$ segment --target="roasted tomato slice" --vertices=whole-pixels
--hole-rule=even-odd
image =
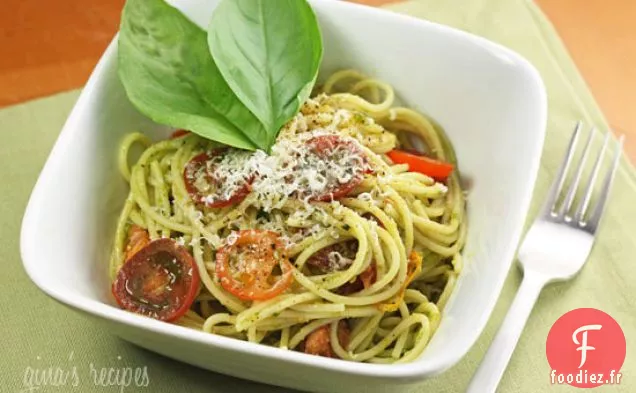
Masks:
[[[150,242],[144,247],[133,255],[120,269],[115,280],[112,285],[112,292],[118,304],[125,309],[146,316],[165,321],[173,321],[182,316],[190,307],[198,291],[200,280],[198,270],[192,257],[187,250],[171,239],[164,238]]]
[[[228,184],[225,177],[216,173],[218,165],[224,154],[228,153],[229,149],[222,148],[200,154],[191,159],[185,167],[183,175],[185,186],[192,199],[197,203],[204,204],[209,207],[214,208],[219,208],[233,205],[240,202],[249,194],[253,178],[246,179],[240,185]]]
[[[309,145],[311,154],[307,161],[309,166],[320,167],[310,161],[331,161],[337,165],[345,168],[344,179],[336,177],[329,169],[324,170],[327,173],[319,173],[327,179],[326,189],[321,193],[310,198],[311,201],[321,201],[326,202],[338,199],[346,196],[362,182],[365,173],[370,173],[369,167],[365,153],[352,141],[344,139],[336,135],[320,135],[308,140],[307,143]],[[302,191],[298,196],[303,197]]]
[[[344,296],[352,294],[368,288],[377,281],[377,267],[374,261],[359,275],[354,280],[343,285],[337,288],[336,291],[339,294]]]
[[[366,289],[376,282],[377,278],[377,266],[374,261],[373,263],[368,266],[359,276],[359,278],[362,283],[363,288]]]
[[[266,300],[274,297],[286,290],[292,284],[292,266],[285,253],[285,246],[278,234],[274,232],[261,230],[244,230],[230,236],[227,244],[218,250],[216,256],[216,274],[223,288],[239,298],[245,300]]]
[[[313,268],[316,273],[324,274],[347,269],[353,262],[356,256],[358,249],[358,243],[356,239],[351,239],[325,247],[312,255],[305,263]],[[343,285],[334,290],[341,295],[347,295],[358,292],[371,286],[376,281],[377,275],[377,268],[374,261],[359,275],[354,280]]]
[[[355,258],[358,250],[358,241],[354,239],[350,239],[323,248],[314,253],[307,259],[306,264],[313,268],[317,272],[322,274],[329,273],[336,271],[344,270],[350,266]]]
[[[329,325],[323,325],[312,332],[305,338],[303,351],[309,354],[326,357],[336,358],[338,357],[334,352],[331,345],[330,334],[330,329]],[[346,349],[350,340],[350,330],[346,322],[341,319],[338,324],[337,336],[341,346]]]
[[[354,239],[346,240],[345,241],[328,246],[319,250],[307,259],[306,264],[312,267],[317,273],[324,274],[347,269],[353,262],[358,252],[358,241]],[[370,287],[376,280],[378,272],[374,261],[361,273],[354,280],[343,285],[334,290],[341,295],[349,295]]]

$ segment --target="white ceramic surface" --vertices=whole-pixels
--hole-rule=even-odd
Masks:
[[[392,83],[402,101],[434,117],[446,130],[455,147],[462,175],[471,181],[468,212],[469,227],[465,255],[465,269],[444,314],[439,329],[421,358],[411,363],[398,365],[361,364],[312,356],[199,332],[131,314],[115,307],[110,296],[107,267],[116,218],[128,191],[116,168],[117,145],[125,133],[139,129],[156,139],[166,137],[166,129],[147,120],[130,105],[116,74],[116,40],[108,47],[65,125],[35,187],[24,218],[21,237],[21,251],[26,271],[37,286],[54,298],[102,321],[112,332],[140,346],[204,368],[244,378],[307,390],[334,391],[360,391],[370,386],[412,382],[442,372],[460,360],[481,333],[494,306],[510,266],[520,236],[538,168],[546,121],[546,98],[544,86],[536,70],[520,56],[486,40],[447,27],[371,8],[340,2],[314,0],[313,5],[320,20],[325,47],[322,75],[340,68],[353,67]],[[174,0],[175,4],[196,22],[205,25],[217,0]]]

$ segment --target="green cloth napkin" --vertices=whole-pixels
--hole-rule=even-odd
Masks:
[[[45,386],[33,392],[241,392],[245,391],[274,392],[282,389],[249,382],[198,369],[160,356],[124,342],[93,322],[51,300],[32,284],[23,270],[19,253],[19,228],[29,194],[64,121],[79,93],[75,91],[0,110],[0,125],[4,132],[0,145],[2,193],[0,205],[0,254],[3,265],[0,289],[0,353],[3,357],[0,373],[0,391],[12,392],[27,391],[28,383],[50,368],[66,379],[59,380],[64,386]],[[636,247],[636,174],[625,159],[621,165],[603,225],[589,262],[576,279],[567,283],[550,285],[541,295],[500,386],[500,392],[575,391],[569,386],[552,386],[549,382],[549,366],[545,356],[545,342],[550,327],[564,312],[581,307],[594,307],[607,312],[617,320],[625,332],[628,347],[621,385],[597,388],[603,391],[636,391],[636,313],[633,309],[636,302],[634,258]],[[457,27],[485,37],[509,47],[527,57],[540,71],[548,90],[550,112],[545,146],[530,217],[534,217],[561,158],[574,123],[579,118],[604,130],[609,129],[596,103],[552,27],[533,3],[523,0],[417,0],[390,6],[392,10]],[[513,266],[489,324],[475,346],[461,362],[446,373],[416,385],[386,389],[392,392],[462,392],[472,376],[509,306],[520,281],[520,271]],[[123,370],[146,369],[149,387],[135,387],[135,383],[122,389],[99,379],[101,370]]]

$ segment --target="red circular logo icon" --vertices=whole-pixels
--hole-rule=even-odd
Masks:
[[[611,316],[604,312],[593,308],[580,308],[568,312],[559,318],[552,327],[548,335],[546,343],[546,355],[552,370],[550,375],[551,383],[556,384],[568,384],[575,387],[588,388],[600,386],[604,384],[620,384],[621,375],[620,371],[626,355],[626,343],[624,334],[620,326]]]

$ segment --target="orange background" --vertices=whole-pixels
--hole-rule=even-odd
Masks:
[[[0,13],[0,107],[82,86],[99,57],[117,29],[119,14],[125,0],[101,0],[97,1],[75,0],[3,0],[4,12]],[[627,151],[632,159],[636,159],[636,39],[636,0],[537,0],[562,37],[614,130],[627,135]],[[352,0],[360,3],[379,5],[398,0]]]

